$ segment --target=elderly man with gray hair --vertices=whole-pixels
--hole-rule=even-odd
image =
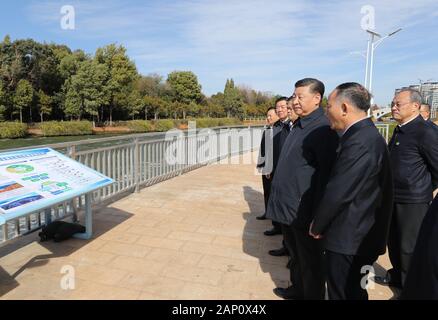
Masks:
[[[395,96],[392,103],[392,116],[398,123],[389,145],[390,155],[393,172],[394,190],[394,205],[388,244],[389,255],[393,268],[387,272],[384,278],[375,277],[377,283],[403,288],[422,222],[433,198],[433,190],[438,187],[438,131],[420,116],[420,108],[422,101],[421,93],[412,89],[404,89]]]

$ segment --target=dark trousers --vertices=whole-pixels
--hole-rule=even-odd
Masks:
[[[399,283],[404,286],[410,263],[422,222],[429,206],[427,203],[417,204],[408,204],[394,203],[393,213],[390,228],[388,243],[388,253],[393,269],[389,270],[392,281]]]
[[[292,257],[291,264],[291,276],[292,286],[297,295],[307,300],[322,300],[325,296],[325,278],[323,262],[324,262],[321,241],[316,240],[308,235],[308,230],[291,226],[286,226],[284,230],[284,237],[286,248],[289,248]]]
[[[353,255],[346,255],[337,253],[330,251],[326,251],[325,256],[325,261],[327,276],[327,281],[328,295],[330,300],[368,300],[368,294],[365,288],[367,282],[366,275],[370,270],[367,268],[361,269],[365,266],[372,266],[377,259],[377,256],[369,256],[369,257]]]
[[[295,258],[294,248],[296,247],[294,235],[293,237],[293,231],[291,227],[283,224],[280,224],[283,237],[283,246],[287,251],[289,255],[289,261],[293,261]],[[293,272],[293,268],[291,264],[290,267],[290,280],[293,286],[296,281],[297,283],[297,279],[293,279],[296,274]]]
[[[271,187],[271,183],[273,178],[273,175],[271,175],[271,179],[267,179],[265,175],[262,175],[263,188],[264,196],[265,212],[266,214],[266,211],[269,199]],[[280,230],[281,228],[280,224],[276,222],[272,221],[272,224],[275,229]]]

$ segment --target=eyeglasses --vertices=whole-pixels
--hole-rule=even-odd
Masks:
[[[394,107],[396,107],[398,109],[404,105],[411,103],[412,102],[400,103],[396,103],[392,102],[391,104],[391,108]]]

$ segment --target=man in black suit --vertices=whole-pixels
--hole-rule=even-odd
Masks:
[[[263,133],[261,141],[259,156],[257,167],[262,175],[262,179],[264,198],[265,209],[265,213],[261,216],[257,217],[258,220],[266,220],[266,210],[269,197],[271,181],[269,178],[273,168],[273,160],[272,162],[273,154],[273,129],[278,120],[278,117],[276,113],[275,107],[270,107],[267,111],[266,118],[267,126]]]
[[[274,288],[274,294],[286,299],[324,299],[325,291],[325,280],[323,272],[323,254],[322,247],[319,241],[312,238],[308,233],[310,223],[313,219],[315,207],[321,199],[324,188],[328,180],[329,174],[336,157],[336,150],[338,143],[338,135],[330,129],[329,123],[320,105],[324,92],[324,84],[317,79],[307,78],[296,82],[293,98],[293,108],[299,119],[295,122],[291,131],[287,137],[280,156],[271,189],[271,194],[268,204],[267,217],[286,226],[287,230],[283,233],[286,246],[294,255],[291,266],[292,285],[288,288]]]
[[[404,288],[401,297],[402,300],[438,300],[438,252],[437,248],[438,240],[438,197],[436,196],[425,217],[422,224],[412,258],[412,261],[406,279]]]
[[[273,126],[273,136],[272,141],[273,145],[272,172],[267,174],[265,176],[268,181],[269,185],[269,191],[271,188],[271,184],[273,179],[284,142],[289,132],[289,123],[287,107],[287,97],[279,97],[275,102],[275,109],[278,119],[278,120]],[[264,232],[265,236],[270,236],[277,235],[282,233],[280,224],[272,220],[273,228]],[[263,219],[263,215],[261,218]]]
[[[308,233],[316,239],[323,239],[325,250],[328,294],[330,300],[367,300],[368,296],[365,286],[365,270],[369,271],[378,256],[385,253],[393,201],[392,177],[388,149],[384,139],[367,115],[370,105],[370,93],[359,83],[345,83],[338,86],[328,98],[327,113],[332,129],[341,133],[340,149],[328,183]]]
[[[427,104],[421,104],[420,109],[420,113],[424,120],[429,121],[431,121],[430,117],[431,113],[430,106]]]
[[[393,170],[394,190],[394,205],[388,244],[389,255],[393,268],[388,271],[385,277],[375,277],[377,283],[389,285],[402,288],[404,284],[418,235],[419,230],[432,198],[433,191],[438,185],[438,131],[421,117],[420,108],[422,97],[418,91],[411,89],[403,89],[394,97],[392,105],[392,116],[399,123],[395,130],[389,145],[390,155]]]

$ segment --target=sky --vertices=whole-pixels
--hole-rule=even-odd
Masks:
[[[363,28],[369,28],[383,35],[402,27],[401,32],[384,40],[375,51],[372,92],[378,105],[386,105],[391,101],[395,89],[431,79],[438,82],[438,0],[411,0],[350,1],[330,0],[323,1],[293,0],[181,0],[177,1],[159,0],[140,1],[136,0],[64,0],[21,0],[17,1],[2,1],[0,5],[0,38],[9,33],[12,39],[32,38],[42,42],[64,44],[73,49],[82,49],[91,54],[99,47],[112,43],[125,46],[131,59],[135,62],[140,73],[144,74],[157,73],[166,78],[167,74],[176,70],[190,70],[196,74],[205,94],[210,95],[223,90],[227,78],[233,78],[238,85],[245,85],[257,90],[288,96],[292,94],[295,81],[305,77],[315,77],[325,82],[327,94],[339,84],[352,81],[364,83],[366,59],[358,53],[365,52],[369,36]],[[61,22],[66,20],[66,13],[60,10],[66,5],[73,6],[75,15],[73,30],[63,28]]]

